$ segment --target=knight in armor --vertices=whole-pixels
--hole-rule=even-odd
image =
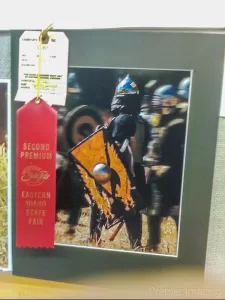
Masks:
[[[132,162],[133,166],[133,170],[137,191],[140,195],[139,200],[136,206],[137,213],[131,218],[126,222],[126,224],[132,248],[137,247],[141,247],[142,225],[142,218],[138,211],[144,207],[148,206],[148,199],[146,196],[146,188],[145,173],[143,165],[143,157],[147,151],[147,147],[150,136],[150,127],[147,121],[143,119],[140,115],[141,101],[138,88],[135,82],[128,75],[117,85],[115,93],[111,105],[111,111],[113,115],[117,117],[123,115],[129,115],[133,118],[136,125],[135,133],[130,139],[129,144],[131,151]],[[131,237],[135,235],[135,239]]]
[[[142,216],[138,213],[140,209],[147,206],[145,194],[145,177],[144,168],[142,165],[142,159],[146,152],[150,132],[148,123],[139,115],[140,111],[140,102],[139,91],[134,81],[133,81],[128,74],[117,86],[111,105],[111,112],[106,112],[103,114],[108,116],[105,122],[109,136],[118,147],[124,164],[132,175],[136,186],[138,195],[136,198],[135,212],[124,216],[126,226],[130,243],[132,249],[141,249],[142,225]],[[91,233],[96,236],[96,231],[98,234],[96,240],[100,239],[101,228],[105,222],[101,223],[101,213],[93,203],[92,210]],[[119,204],[117,201],[114,208],[117,212],[118,216]]]
[[[150,126],[146,120],[140,115],[141,105],[141,101],[138,88],[135,82],[127,75],[118,85],[115,92],[111,105],[111,111],[114,116],[118,116],[124,114],[132,115],[135,120],[136,124],[136,128],[135,135],[131,138],[130,145],[132,150],[135,176],[137,189],[140,193],[144,202],[139,206],[142,207],[146,206],[145,187],[145,174],[143,164],[143,157],[147,151],[147,147],[150,137]]]
[[[150,170],[147,181],[151,189],[152,201],[151,205],[146,209],[141,212],[149,216],[149,226],[150,236],[149,247],[155,251],[156,251],[160,242],[160,226],[163,217],[171,216],[175,221],[178,229],[179,208],[181,193],[184,148],[186,124],[184,118],[181,117],[178,106],[180,102],[177,91],[173,85],[166,85],[158,88],[154,94],[153,99],[160,101],[162,116],[160,120],[160,126],[156,143],[151,145],[148,157],[145,161],[146,165]]]
[[[126,114],[121,114],[120,116],[114,117],[108,125],[106,125],[107,131],[107,140],[112,142],[116,144],[117,148],[120,153],[120,157],[128,172],[131,178],[134,179],[133,157],[130,145],[130,141],[131,137],[135,135],[136,129],[136,125],[135,118],[130,115]],[[136,249],[140,248],[141,242],[141,229],[139,224],[130,230],[131,225],[132,226],[131,222],[140,222],[140,218],[136,220],[137,207],[136,206],[127,212],[124,209],[123,203],[117,200],[115,194],[117,184],[120,184],[120,180],[116,172],[111,169],[112,198],[114,199],[111,205],[111,209],[113,213],[118,217],[122,217],[126,224],[131,247],[131,248]],[[107,220],[101,212],[97,207],[97,205],[93,202],[91,206],[91,226],[90,233],[92,238],[94,242],[97,241],[99,245],[101,242],[101,231]],[[136,195],[135,200],[138,199]],[[131,182],[134,182],[132,179]]]
[[[148,145],[148,150],[146,154],[143,159],[144,159],[144,162],[148,161],[150,164],[150,160],[154,158],[154,162],[156,158],[154,155],[158,152],[155,151],[153,154],[152,149],[156,149],[157,147],[160,130],[160,124],[162,112],[161,109],[161,103],[159,98],[154,95],[154,89],[158,81],[154,80],[150,80],[145,86],[144,91],[144,96],[142,100],[141,107],[141,114],[140,112],[141,117],[145,119],[148,123],[150,127],[150,137]],[[146,169],[147,174],[148,173],[148,169]],[[150,195],[147,196],[150,197]],[[151,156],[150,154],[151,151]]]

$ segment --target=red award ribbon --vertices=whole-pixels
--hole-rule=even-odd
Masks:
[[[43,100],[37,101],[33,99],[22,107],[17,111],[16,120],[17,127],[16,132],[16,211],[16,247],[43,248],[54,248],[55,214],[56,184],[56,148],[57,112]]]

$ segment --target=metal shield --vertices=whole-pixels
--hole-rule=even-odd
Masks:
[[[98,125],[103,125],[103,122],[100,113],[95,109],[89,106],[85,105],[74,108],[70,111],[66,116],[64,120],[64,130],[67,143],[70,148],[74,147],[82,141],[93,133]]]

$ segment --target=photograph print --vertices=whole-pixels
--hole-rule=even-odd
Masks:
[[[66,103],[65,107],[56,107],[58,112],[57,139],[57,182],[55,240],[55,244],[88,247],[120,251],[131,251],[142,254],[150,254],[177,255],[179,234],[180,210],[182,202],[182,188],[188,116],[190,101],[191,71],[186,70],[116,69],[104,68],[70,67],[68,71],[68,90]]]

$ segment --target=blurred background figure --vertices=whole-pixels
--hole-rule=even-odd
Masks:
[[[57,128],[57,152],[62,153],[67,153],[68,151],[68,146],[67,146],[65,138],[63,125],[64,119],[67,113],[68,113],[68,109],[65,107],[59,107],[58,110]]]
[[[180,115],[183,119],[184,117],[185,123],[187,120],[187,115],[189,103],[190,89],[190,79],[191,78],[187,77],[183,79],[182,79],[178,87],[178,91],[177,94],[180,101],[177,106],[180,112]]]
[[[187,77],[183,79],[182,79],[178,87],[178,91],[177,93],[179,96],[181,101],[185,103],[187,103],[188,102],[190,86],[190,79],[191,78]]]
[[[160,106],[158,102],[154,103],[156,102],[151,98],[153,97],[154,89],[156,88],[157,80],[151,80],[147,82],[144,87],[144,95],[141,102],[141,110],[140,114],[149,124],[151,128],[152,124],[152,116],[153,118],[155,114],[160,115],[161,113]]]
[[[84,101],[81,88],[77,80],[77,74],[74,72],[68,74],[68,94],[66,103],[66,107],[57,107],[58,114],[57,131],[57,144],[56,167],[56,186],[57,190],[56,197],[56,214],[60,211],[66,211],[68,214],[68,229],[66,233],[70,235],[74,234],[82,213],[82,208],[88,207],[90,204],[87,199],[84,189],[79,177],[74,170],[73,165],[69,159],[68,152],[76,144],[79,137],[79,129],[82,140],[92,132],[85,133],[85,123],[81,121],[80,127],[78,128],[77,124],[81,119],[86,117],[85,107],[77,112],[77,109]],[[98,125],[101,122],[97,122]]]
[[[77,74],[74,72],[70,72],[68,75],[68,92],[67,96],[66,105],[67,109],[70,110],[80,105],[84,104],[83,93],[83,92],[77,78]]]
[[[145,165],[148,170],[147,175],[147,185],[149,189],[149,193],[151,198],[151,205],[140,212],[149,216],[149,248],[157,252],[161,240],[160,237],[160,225],[163,217],[172,217],[175,221],[178,229],[179,208],[181,193],[181,188],[183,164],[183,154],[185,138],[185,130],[186,128],[184,119],[180,117],[177,106],[180,102],[178,97],[176,88],[172,85],[164,85],[155,90],[152,101],[156,101],[160,103],[161,111],[161,117],[154,136],[153,140],[150,142],[148,155],[145,156]]]

